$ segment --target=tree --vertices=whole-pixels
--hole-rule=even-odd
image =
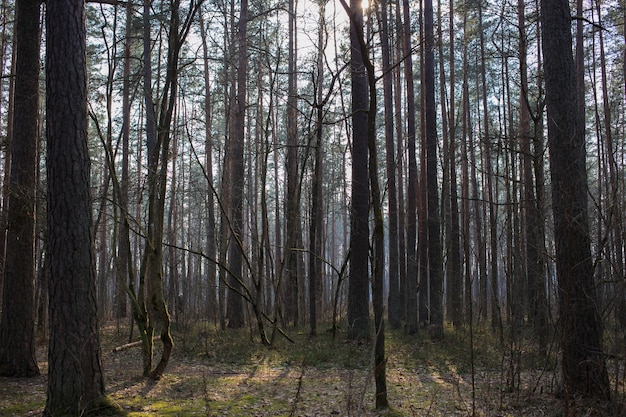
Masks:
[[[11,168],[8,205],[8,225],[4,271],[2,313],[0,320],[0,375],[7,376],[27,377],[38,375],[39,371],[35,355],[34,323],[35,319],[35,233],[39,116],[39,55],[40,43],[39,38],[40,2],[30,0],[20,0],[16,2],[15,43],[16,52],[13,121],[13,135],[11,141]]]
[[[296,249],[302,247],[302,237],[300,221],[300,181],[298,177],[298,134],[297,123],[296,58],[297,54],[296,43],[296,25],[295,0],[288,1],[289,12],[288,25],[289,26],[288,43],[289,56],[288,60],[287,113],[287,137],[286,141],[287,147],[286,163],[287,191],[285,206],[286,224],[286,239],[285,261],[286,274],[285,299],[286,321],[293,321],[294,326],[298,324],[300,312],[298,306],[299,291],[298,278],[301,261],[301,250]]]
[[[388,194],[388,219],[389,241],[389,262],[388,273],[389,287],[388,312],[390,325],[394,328],[399,328],[401,319],[400,297],[399,252],[398,209],[396,179],[396,161],[394,135],[393,90],[393,74],[391,70],[391,54],[389,42],[388,0],[382,0],[377,10],[380,28],[380,35],[382,62],[384,103],[386,167]]]
[[[49,0],[47,4],[46,23],[47,44],[46,61],[47,155],[48,211],[47,256],[49,260],[49,311],[50,323],[48,391],[44,416],[96,414],[107,405],[101,364],[97,314],[96,309],[95,268],[91,233],[90,162],[87,146],[87,93],[85,4],[83,0]]]
[[[361,0],[351,0],[349,5],[350,25],[351,63],[352,127],[352,172],[350,246],[350,267],[348,287],[348,339],[365,339],[369,337],[369,277],[367,260],[369,256],[369,208],[368,163],[368,111],[369,107],[368,92],[368,79],[362,50],[359,39],[359,33],[363,34],[363,13]]]
[[[242,0],[240,4],[240,13],[237,25],[237,63],[235,73],[236,77],[234,97],[231,103],[231,110],[229,147],[227,151],[230,155],[228,160],[230,164],[228,171],[230,175],[229,184],[231,188],[230,195],[230,202],[232,215],[229,221],[231,232],[228,249],[228,258],[230,279],[227,312],[229,328],[240,328],[244,326],[244,313],[242,293],[243,289],[243,269],[244,255],[243,251],[244,213],[243,214],[245,175],[244,156],[245,126],[248,68],[248,46],[247,42],[248,8],[248,0]]]
[[[443,293],[442,250],[440,228],[440,223],[437,163],[437,130],[435,96],[434,51],[433,8],[432,0],[425,0],[424,6],[425,54],[424,62],[425,100],[426,155],[427,195],[427,226],[429,282],[431,319],[430,318],[431,333],[434,338],[443,338]]]
[[[524,198],[522,208],[525,219],[524,223],[525,265],[531,323],[535,332],[541,350],[545,350],[546,342],[546,332],[547,316],[544,272],[544,264],[542,256],[544,243],[543,222],[541,214],[540,202],[535,192],[535,181],[533,177],[533,156],[531,148],[530,113],[528,85],[527,54],[527,35],[525,27],[525,8],[523,0],[518,0],[519,45],[520,77],[520,84],[519,125],[518,132],[520,143],[522,176],[523,174],[522,190]],[[515,297],[510,303],[514,323],[512,328],[517,332],[523,316],[523,299]],[[523,291],[523,282],[513,282],[514,292]]]
[[[541,0],[542,24],[542,40],[548,120],[548,133],[556,257],[556,267],[559,290],[559,310],[561,323],[562,363],[564,381],[567,395],[609,400],[610,395],[608,376],[602,346],[602,325],[596,306],[587,208],[588,188],[584,127],[577,115],[578,93],[576,86],[576,69],[572,54],[571,18],[569,4],[566,0]]]
[[[406,275],[407,285],[404,289],[407,293],[406,318],[406,333],[413,334],[417,332],[417,319],[418,305],[417,282],[418,278],[417,263],[417,184],[416,141],[416,128],[415,93],[412,57],[410,16],[408,0],[402,0],[403,24],[403,50],[405,58],[404,73],[407,93],[406,103],[408,162],[408,177],[406,199],[407,212],[406,217],[406,263],[407,271]]]

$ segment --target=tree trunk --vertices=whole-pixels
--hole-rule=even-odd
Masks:
[[[40,5],[39,1],[19,0],[16,5],[15,37],[16,35],[15,89],[14,93],[13,126],[10,151],[11,155],[11,171],[8,189],[8,223],[4,271],[2,313],[0,320],[0,376],[28,377],[38,375],[39,371],[35,355],[35,231],[39,122],[39,91]]]
[[[389,41],[388,0],[382,0],[379,9],[379,24],[381,28],[380,36],[382,60],[384,106],[386,166],[388,197],[389,263],[388,272],[389,287],[388,312],[390,325],[394,328],[399,328],[401,319],[400,312],[400,286],[399,273],[398,210],[396,176],[395,134],[393,104],[393,74],[391,70],[391,57]]]
[[[531,149],[530,112],[527,72],[527,37],[525,27],[526,23],[524,1],[518,0],[518,19],[520,35],[519,49],[520,53],[520,80],[521,86],[519,120],[519,130],[518,134],[520,142],[522,174],[523,175],[522,190],[524,197],[522,206],[524,222],[525,265],[529,304],[528,309],[530,320],[541,351],[545,350],[546,346],[547,330],[545,279],[544,263],[541,256],[544,251],[542,225],[543,220],[537,197],[535,193],[535,179],[533,175],[533,162],[534,156]],[[514,328],[519,329],[525,311],[523,297],[514,297],[511,301]],[[516,280],[514,284],[514,294],[524,294],[524,283]]]
[[[247,81],[248,77],[247,70],[248,66],[247,45],[248,1],[242,0],[240,5],[241,9],[237,26],[237,48],[236,91],[234,100],[231,104],[230,147],[231,157],[229,161],[231,165],[229,169],[230,173],[231,201],[232,215],[230,219],[231,235],[228,248],[228,261],[230,273],[227,312],[228,328],[240,328],[244,326],[244,308],[241,294],[243,290],[243,223],[244,219],[243,208],[245,174],[244,159],[245,127]]]
[[[4,158],[1,193],[0,208],[0,309],[2,308],[3,296],[4,266],[6,251],[7,219],[6,214],[8,203],[8,188],[10,173],[11,157],[10,153],[13,121],[13,105],[15,81],[15,77],[11,76],[9,79],[9,87],[7,93],[8,98],[7,103],[6,110],[3,109],[4,99],[4,83],[0,83],[0,111],[6,114],[7,120],[6,131],[7,143],[6,148],[3,153]],[[7,34],[8,21],[14,17],[9,15],[7,0],[3,0],[1,12],[2,14],[2,30],[0,34],[0,76],[5,77],[6,62],[5,59],[9,41]],[[15,35],[12,42],[13,46],[12,50],[13,60],[15,62]]]
[[[363,13],[361,0],[350,0],[349,10],[350,18],[352,108],[352,177],[350,236],[350,270],[348,286],[348,338],[353,340],[369,338],[369,274],[368,269],[369,247],[369,197],[368,174],[368,111],[369,107],[368,92],[368,81],[363,54],[359,40],[359,33],[363,34]]]
[[[87,93],[85,3],[80,0],[49,0],[47,4],[46,23],[47,47],[46,60],[47,160],[48,202],[48,235],[47,244],[49,263],[50,326],[48,390],[44,416],[97,414],[106,406],[103,375],[101,365],[97,314],[96,309],[95,269],[91,232],[90,167],[87,140]]]
[[[202,10],[199,14],[200,31],[202,40],[203,56],[203,68],[205,95],[204,109],[205,113],[205,165],[204,170],[206,174],[206,179],[211,185],[211,189],[213,189],[213,156],[212,152],[213,148],[212,121],[213,120],[210,83],[209,54],[207,42],[206,30]],[[209,297],[208,295],[209,310],[213,313],[217,313],[216,302],[217,304],[216,289],[216,285],[217,271],[216,264],[212,261],[216,259],[217,253],[216,233],[215,198],[214,194],[212,190],[207,194],[206,207],[207,205],[206,236],[206,246],[207,256],[210,260],[206,261],[206,278],[208,285]]]
[[[326,102],[323,93],[324,62],[325,26],[325,2],[320,2],[320,21],[318,27],[317,87],[315,102],[315,150],[314,167],[311,179],[311,212],[309,244],[310,248],[309,255],[309,285],[310,333],[314,336],[317,332],[317,316],[322,313],[320,308],[323,294],[322,287],[322,281],[323,237],[323,187],[323,160],[324,106]]]
[[[407,132],[408,164],[407,201],[406,226],[407,230],[406,235],[407,287],[406,329],[408,334],[413,334],[417,332],[418,304],[417,283],[418,279],[417,262],[417,188],[416,139],[416,127],[415,92],[414,88],[411,39],[411,25],[408,0],[402,0],[403,10],[403,36],[404,52],[406,57],[404,73],[407,93],[406,103],[407,107]]]
[[[287,189],[285,213],[286,217],[286,232],[285,269],[286,273],[285,278],[285,312],[287,321],[293,321],[294,327],[298,324],[300,313],[299,308],[299,281],[298,272],[301,261],[301,251],[296,249],[301,247],[300,202],[300,188],[298,174],[298,145],[296,71],[296,17],[295,10],[296,0],[289,0],[289,41],[287,108],[287,152],[286,163]]]
[[[596,306],[587,207],[588,190],[584,128],[577,114],[578,93],[576,86],[576,68],[572,57],[571,16],[568,2],[564,0],[541,0],[542,22],[542,42],[544,57],[549,142],[557,274],[559,289],[559,310],[562,324],[563,376],[568,396],[579,396],[609,400],[610,394],[608,376],[602,346],[602,325]]]
[[[438,144],[435,97],[434,50],[434,44],[433,9],[432,0],[425,0],[424,4],[425,52],[424,69],[425,89],[426,166],[427,174],[427,189],[428,253],[430,309],[430,333],[433,338],[438,339],[443,338],[443,282],[442,261],[443,257],[441,243],[437,161],[437,150]]]
[[[457,185],[457,166],[456,149],[457,149],[455,105],[456,100],[455,93],[455,49],[454,38],[455,34],[454,15],[454,0],[450,0],[449,9],[449,57],[449,83],[450,87],[448,116],[449,138],[448,149],[444,150],[448,153],[450,191],[449,204],[449,221],[446,239],[448,247],[448,262],[446,263],[447,299],[449,319],[455,327],[460,326],[463,320],[462,277],[462,265],[460,241],[459,207]]]

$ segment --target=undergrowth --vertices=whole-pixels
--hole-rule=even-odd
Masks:
[[[341,332],[335,336],[329,331],[323,331],[311,338],[305,329],[288,329],[292,342],[278,335],[272,346],[263,346],[249,329],[222,331],[207,323],[197,323],[193,325],[172,327],[175,346],[170,364],[160,382],[141,378],[141,348],[133,347],[112,354],[113,348],[128,343],[129,329],[109,324],[102,328],[102,350],[108,395],[124,410],[122,414],[130,417],[153,416],[417,416],[564,416],[562,402],[555,394],[558,390],[559,379],[556,375],[557,352],[549,351],[547,357],[538,357],[530,340],[516,345],[517,359],[513,362],[510,345],[502,344],[489,328],[475,328],[473,350],[468,330],[446,328],[443,341],[430,341],[425,330],[416,335],[407,335],[401,330],[388,331],[386,344],[388,393],[392,409],[380,411],[374,410],[372,365],[373,357],[372,344],[347,341]],[[46,375],[28,380],[0,378],[0,417],[40,415],[45,403]],[[516,384],[509,384],[512,364],[515,364]],[[46,357],[43,344],[38,351],[39,360]]]

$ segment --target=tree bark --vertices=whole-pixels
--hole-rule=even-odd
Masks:
[[[437,163],[437,150],[438,144],[435,97],[434,54],[434,22],[432,0],[424,0],[424,23],[425,37],[424,41],[425,53],[424,67],[425,89],[425,115],[427,188],[428,254],[430,309],[430,333],[433,338],[438,339],[443,338],[443,289],[442,252],[440,228],[440,221]]]
[[[541,0],[542,22],[542,41],[544,61],[551,175],[557,274],[559,289],[559,309],[561,322],[562,364],[564,382],[568,396],[579,396],[609,400],[610,389],[602,344],[602,324],[596,307],[587,206],[588,190],[584,128],[577,113],[578,93],[576,86],[576,69],[572,55],[571,16],[568,2],[564,0]]]
[[[244,163],[245,122],[246,106],[247,70],[248,66],[247,45],[248,0],[241,0],[239,20],[237,24],[237,52],[236,91],[234,100],[231,104],[230,147],[231,157],[229,161],[231,165],[229,169],[230,175],[231,198],[230,202],[232,211],[232,215],[230,219],[231,227],[231,236],[228,248],[228,260],[230,273],[229,282],[230,291],[228,296],[227,315],[229,328],[240,328],[244,326],[244,318],[243,299],[241,295],[243,288],[243,223],[244,219],[243,212],[244,184],[245,180]]]
[[[352,154],[352,177],[350,235],[350,269],[348,287],[348,338],[353,340],[369,338],[370,331],[369,302],[369,274],[368,269],[369,247],[369,195],[368,172],[368,111],[369,107],[368,92],[368,81],[363,54],[359,41],[359,32],[363,34],[363,12],[361,0],[351,0],[349,5],[350,23],[352,107],[352,127],[353,131]]]
[[[455,34],[454,15],[454,0],[450,0],[449,7],[449,83],[450,87],[448,116],[449,140],[447,151],[448,155],[450,191],[449,204],[449,221],[446,238],[449,259],[446,264],[447,294],[447,299],[449,319],[455,327],[460,326],[463,320],[462,277],[461,237],[459,219],[459,209],[457,183],[457,162],[456,151],[457,147],[455,110],[456,106],[455,87],[455,48],[454,38]]]
[[[91,232],[90,163],[87,145],[87,94],[85,4],[83,0],[49,0],[47,4],[46,23],[47,47],[46,60],[47,160],[48,202],[48,229],[47,246],[50,263],[49,277],[50,313],[49,369],[47,399],[44,416],[97,414],[106,405],[100,355],[95,283],[95,268]]]
[[[393,328],[399,328],[401,320],[400,311],[399,247],[398,210],[396,179],[395,130],[394,124],[393,91],[393,74],[391,68],[391,55],[389,41],[388,0],[382,0],[379,9],[379,24],[381,28],[380,34],[382,61],[384,104],[386,169],[387,178],[388,200],[389,259],[388,276],[389,286],[388,309],[389,322]]]
[[[407,201],[406,220],[406,251],[407,273],[407,287],[406,330],[409,335],[417,332],[418,306],[418,288],[417,283],[418,279],[417,246],[417,188],[416,137],[416,121],[414,77],[413,70],[411,40],[411,26],[408,0],[402,0],[403,18],[403,35],[404,53],[406,57],[404,72],[407,94],[406,102],[408,162],[408,177],[406,197]]]
[[[0,320],[0,376],[28,377],[38,375],[39,371],[35,354],[35,236],[37,173],[39,130],[39,96],[40,2],[31,0],[16,1],[15,44],[16,51],[13,126],[10,151],[11,169],[8,192],[8,223],[4,269],[2,313]]]

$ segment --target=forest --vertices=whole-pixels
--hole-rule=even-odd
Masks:
[[[182,0],[0,0],[0,416],[219,416],[370,416],[626,416],[626,247],[623,215],[626,203],[626,2],[611,0]]]

